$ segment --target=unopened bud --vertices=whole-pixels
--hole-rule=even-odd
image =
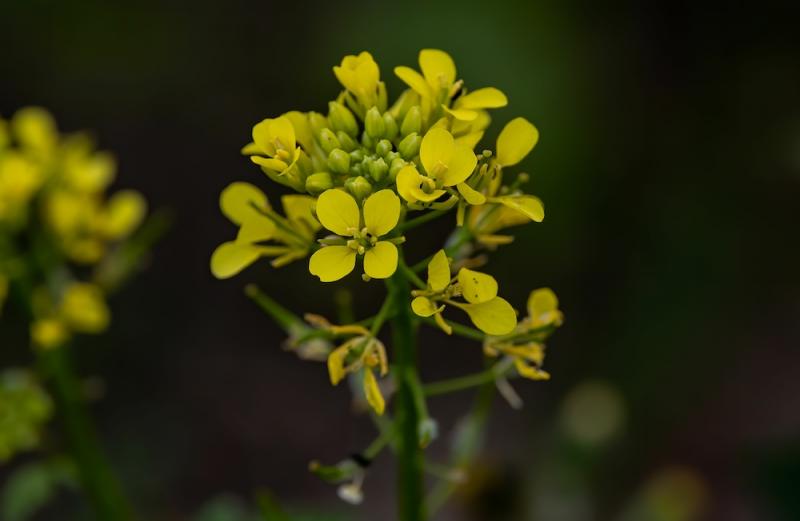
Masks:
[[[341,148],[348,152],[355,150],[358,146],[357,141],[352,137],[346,133],[342,131],[337,131],[336,136],[340,143],[341,144]]]
[[[406,166],[407,163],[403,159],[398,157],[393,160],[390,164],[389,173],[390,178],[393,182],[396,179],[397,175],[402,168]]]
[[[369,173],[372,179],[377,182],[381,182],[385,177],[388,174],[389,168],[383,158],[380,158],[369,163]]]
[[[307,177],[305,183],[306,190],[311,194],[316,196],[329,189],[333,188],[333,181],[329,172],[318,172]]]
[[[411,160],[413,158],[419,153],[420,145],[422,140],[418,134],[414,132],[406,136],[398,145],[398,150],[402,157],[407,160]]]
[[[401,136],[406,136],[412,133],[419,133],[421,130],[421,114],[418,106],[414,106],[409,109],[404,118],[400,130]]]
[[[376,154],[380,157],[385,157],[388,153],[392,151],[392,143],[387,139],[383,139],[378,142],[375,148]]]
[[[326,154],[330,154],[330,152],[337,148],[341,148],[341,145],[339,141],[333,131],[328,128],[323,128],[319,134],[319,139],[320,145],[323,150]]]
[[[368,135],[374,139],[379,139],[383,137],[386,129],[385,127],[385,123],[381,114],[377,107],[373,107],[366,112],[365,121],[365,128]]]
[[[384,137],[390,140],[394,139],[397,135],[399,131],[398,125],[394,117],[389,112],[385,112],[383,116],[385,127]]]
[[[346,180],[344,186],[351,195],[359,201],[361,201],[371,194],[372,190],[372,186],[367,179],[361,176],[353,177]]]
[[[358,132],[358,126],[355,118],[352,112],[345,106],[332,100],[329,104],[329,116],[328,116],[331,126],[336,130],[340,130],[352,136],[356,136]]]
[[[323,129],[328,127],[328,123],[327,118],[323,115],[317,112],[310,112],[308,115],[308,119],[313,135],[318,136]]]
[[[363,150],[359,148],[354,150],[350,152],[351,163],[357,163],[363,161],[365,156],[364,157],[364,152]]]
[[[328,165],[333,172],[344,174],[348,172],[350,168],[350,157],[348,153],[341,149],[333,149],[328,156]]]

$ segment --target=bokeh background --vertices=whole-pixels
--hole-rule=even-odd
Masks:
[[[373,436],[369,420],[351,416],[347,389],[329,387],[324,366],[301,362],[280,348],[283,335],[241,292],[252,281],[293,309],[333,315],[333,288],[314,282],[302,262],[276,272],[262,262],[231,281],[215,281],[207,263],[213,248],[235,232],[216,207],[220,190],[233,180],[250,180],[277,197],[280,190],[237,153],[255,122],[291,109],[322,110],[339,89],[330,68],[346,55],[369,49],[380,64],[391,93],[400,92],[393,65],[415,65],[419,48],[438,47],[452,53],[468,86],[497,85],[509,95],[510,105],[496,114],[489,144],[506,120],[521,114],[538,125],[543,139],[522,166],[533,175],[529,188],[548,205],[545,223],[526,227],[489,265],[508,299],[520,306],[531,288],[550,285],[560,296],[567,324],[550,340],[547,363],[552,382],[516,384],[526,406],[517,412],[497,398],[478,475],[439,520],[787,520],[800,518],[800,252],[797,229],[800,194],[800,46],[796,6],[719,5],[697,2],[311,2],[139,2],[4,0],[0,5],[0,115],[34,103],[52,109],[63,130],[92,129],[101,147],[116,152],[120,166],[118,186],[143,190],[154,208],[170,208],[174,225],[140,276],[113,300],[114,322],[107,336],[82,339],[76,353],[81,374],[105,389],[93,408],[103,440],[144,520],[183,520],[249,503],[255,490],[268,489],[293,510],[345,520],[393,519],[393,463],[387,454],[379,458],[365,485],[366,503],[358,509],[339,502],[333,489],[306,472],[309,459],[333,462],[363,447]],[[428,331],[422,337],[423,378],[432,380],[479,369],[480,348]],[[445,434],[430,450],[433,459],[446,457],[447,431],[473,401],[470,392],[430,400]],[[65,492],[40,520],[82,519],[86,512],[74,495]],[[359,315],[371,314],[379,302],[381,287],[349,279]],[[0,326],[2,365],[26,362],[25,349],[8,345],[13,324]],[[411,244],[420,257],[437,246],[445,227]]]

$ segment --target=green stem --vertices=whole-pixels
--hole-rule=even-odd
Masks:
[[[474,328],[454,322],[448,322],[451,327],[454,334],[472,340],[482,342],[486,339],[486,334]],[[421,318],[422,322],[438,329],[440,328],[433,318],[429,317]]]
[[[121,486],[104,455],[81,394],[79,383],[68,358],[68,346],[62,346],[53,350],[40,352],[40,361],[43,371],[50,381],[73,457],[78,467],[81,482],[94,507],[96,518],[102,521],[129,521],[134,519],[132,508],[125,497]]]
[[[397,226],[396,230],[399,235],[406,231],[426,223],[448,213],[453,208],[448,208],[444,209],[430,211],[418,217],[409,220]]]
[[[265,293],[255,284],[250,284],[245,287],[245,294],[250,298],[267,314],[274,320],[276,324],[287,332],[299,325],[305,324],[301,318],[279,304]]]
[[[400,521],[424,521],[426,517],[423,498],[424,478],[424,459],[418,436],[419,412],[417,408],[414,385],[418,381],[416,343],[415,334],[409,302],[410,286],[403,270],[398,270],[387,282],[390,297],[394,304],[395,315],[392,320],[393,338],[397,391],[395,399],[395,417],[397,437],[398,479],[398,504]]]
[[[504,359],[494,365],[490,368],[482,372],[455,378],[430,383],[423,386],[423,391],[426,396],[432,396],[454,392],[472,388],[493,382],[498,378],[506,375],[510,368],[512,363],[511,359]]]

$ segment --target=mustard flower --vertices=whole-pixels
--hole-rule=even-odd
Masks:
[[[378,415],[383,415],[385,408],[385,400],[381,391],[374,373],[376,369],[382,377],[388,373],[388,365],[385,347],[381,342],[373,336],[364,328],[361,335],[350,338],[331,352],[327,361],[329,375],[332,385],[336,385],[349,373],[362,372],[362,386],[366,401]]]
[[[439,250],[433,257],[428,265],[427,289],[414,291],[415,298],[412,302],[412,309],[418,315],[424,317],[433,316],[441,329],[450,334],[453,329],[441,318],[441,313],[445,308],[445,304],[456,307],[466,312],[475,326],[490,335],[503,335],[512,331],[517,323],[515,311],[507,301],[497,296],[498,285],[495,279],[489,275],[465,268],[460,269],[455,280],[451,280],[449,261],[444,250]],[[452,299],[461,296],[466,302],[458,302]]]
[[[364,256],[364,273],[370,278],[384,279],[389,277],[396,271],[398,260],[398,250],[393,241],[379,239],[395,229],[400,216],[400,199],[390,190],[382,190],[371,195],[364,201],[362,210],[350,194],[340,189],[333,189],[322,193],[317,202],[316,213],[322,226],[339,236],[331,241],[325,241],[324,246],[313,254],[309,263],[309,271],[323,282],[331,282],[341,279],[353,270],[357,256]]]

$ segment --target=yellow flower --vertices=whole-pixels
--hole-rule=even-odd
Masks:
[[[37,164],[21,153],[10,151],[0,156],[0,221],[10,220],[23,211],[25,206],[42,184],[44,180],[42,170]]]
[[[366,110],[378,104],[378,88],[380,81],[380,74],[378,66],[369,52],[364,51],[357,56],[345,56],[339,66],[333,66],[333,72],[340,83],[358,99]]]
[[[471,92],[457,98],[452,108],[446,108],[446,111],[456,119],[461,121],[470,122],[474,121],[486,113],[485,109],[505,107],[508,102],[507,98],[503,92],[493,87],[486,87]]]
[[[68,329],[61,319],[53,318],[44,318],[35,320],[30,327],[31,340],[35,346],[44,349],[52,349],[60,346],[69,338],[70,334]]]
[[[275,257],[271,263],[276,268],[306,256],[309,252],[320,224],[312,215],[313,198],[301,195],[286,195],[281,198],[282,204],[286,217],[282,217],[272,210],[265,194],[256,187],[248,183],[236,182],[228,186],[220,195],[220,204],[222,212],[232,222],[240,227],[236,239],[222,244],[213,252],[211,259],[211,270],[215,277],[222,279],[234,276],[263,256]],[[262,244],[270,241],[277,244]]]
[[[434,106],[442,103],[451,97],[456,78],[456,68],[453,60],[446,52],[435,49],[422,49],[419,54],[419,63],[422,75],[410,67],[402,66],[395,67],[394,71],[396,75],[418,94],[428,107],[423,106],[423,110],[431,110]]]
[[[327,363],[329,375],[332,385],[337,385],[348,373],[363,372],[362,386],[367,402],[377,414],[382,415],[385,409],[385,401],[373,372],[376,367],[382,377],[388,373],[388,364],[385,347],[379,340],[371,336],[368,331],[364,330],[363,334],[349,339],[330,353]]]
[[[487,342],[484,346],[484,351],[486,355],[495,357],[502,354],[511,358],[518,373],[523,377],[534,381],[549,380],[551,375],[540,368],[544,363],[545,351],[544,345],[538,342],[532,341],[520,344],[516,344],[512,342]]]
[[[304,155],[301,148],[297,146],[297,132],[291,120],[300,121],[296,114],[292,116],[284,115],[277,118],[265,119],[253,127],[252,132],[253,142],[245,146],[242,151],[245,155],[250,155],[250,160],[262,167],[263,172],[276,182],[289,186],[298,191],[303,191],[305,178],[302,171],[297,167],[299,161],[309,161]],[[300,129],[302,138],[307,139],[307,128]]]
[[[390,277],[396,271],[398,260],[398,250],[394,243],[380,238],[394,229],[399,219],[401,207],[399,198],[389,188],[379,191],[369,196],[364,202],[362,211],[353,197],[342,189],[332,189],[324,192],[317,200],[316,212],[319,220],[324,227],[339,236],[313,254],[309,263],[309,271],[323,282],[331,282],[341,279],[353,270],[357,255],[364,255],[364,272],[368,277],[381,279]]]
[[[427,175],[423,175],[412,165],[405,166],[398,173],[396,181],[398,192],[408,203],[428,203],[437,199],[446,192],[443,187],[457,186],[460,192],[466,197],[474,191],[464,182],[472,173],[477,163],[477,159],[474,153],[470,148],[456,143],[451,133],[442,128],[436,127],[427,132],[423,138],[420,147],[420,161]]]
[[[496,162],[502,167],[512,166],[520,162],[534,147],[537,143],[539,138],[539,133],[535,126],[534,126],[524,118],[519,117],[512,120],[504,127],[499,136],[497,142],[497,151]]]
[[[563,323],[563,314],[558,308],[559,303],[556,294],[549,288],[542,288],[534,290],[530,294],[527,303],[528,317],[525,324],[532,329],[550,325],[558,327]]]
[[[110,321],[110,313],[100,288],[95,285],[87,283],[72,283],[65,290],[61,300],[60,315],[65,323],[71,330],[82,333],[100,333],[106,329]]]
[[[450,266],[444,250],[439,250],[433,257],[428,266],[427,290],[413,291],[412,309],[418,315],[424,317],[434,316],[437,323],[446,333],[451,334],[451,327],[442,319],[441,314],[445,307],[440,302],[456,307],[466,312],[475,326],[490,335],[504,335],[510,333],[517,324],[515,311],[507,301],[497,296],[498,285],[495,279],[489,275],[465,268],[459,270],[454,284],[451,280]],[[460,295],[466,302],[457,302],[452,299]]]
[[[20,146],[40,158],[47,156],[55,149],[58,143],[58,132],[54,119],[45,109],[38,107],[26,107],[17,111],[11,121],[12,132]]]

